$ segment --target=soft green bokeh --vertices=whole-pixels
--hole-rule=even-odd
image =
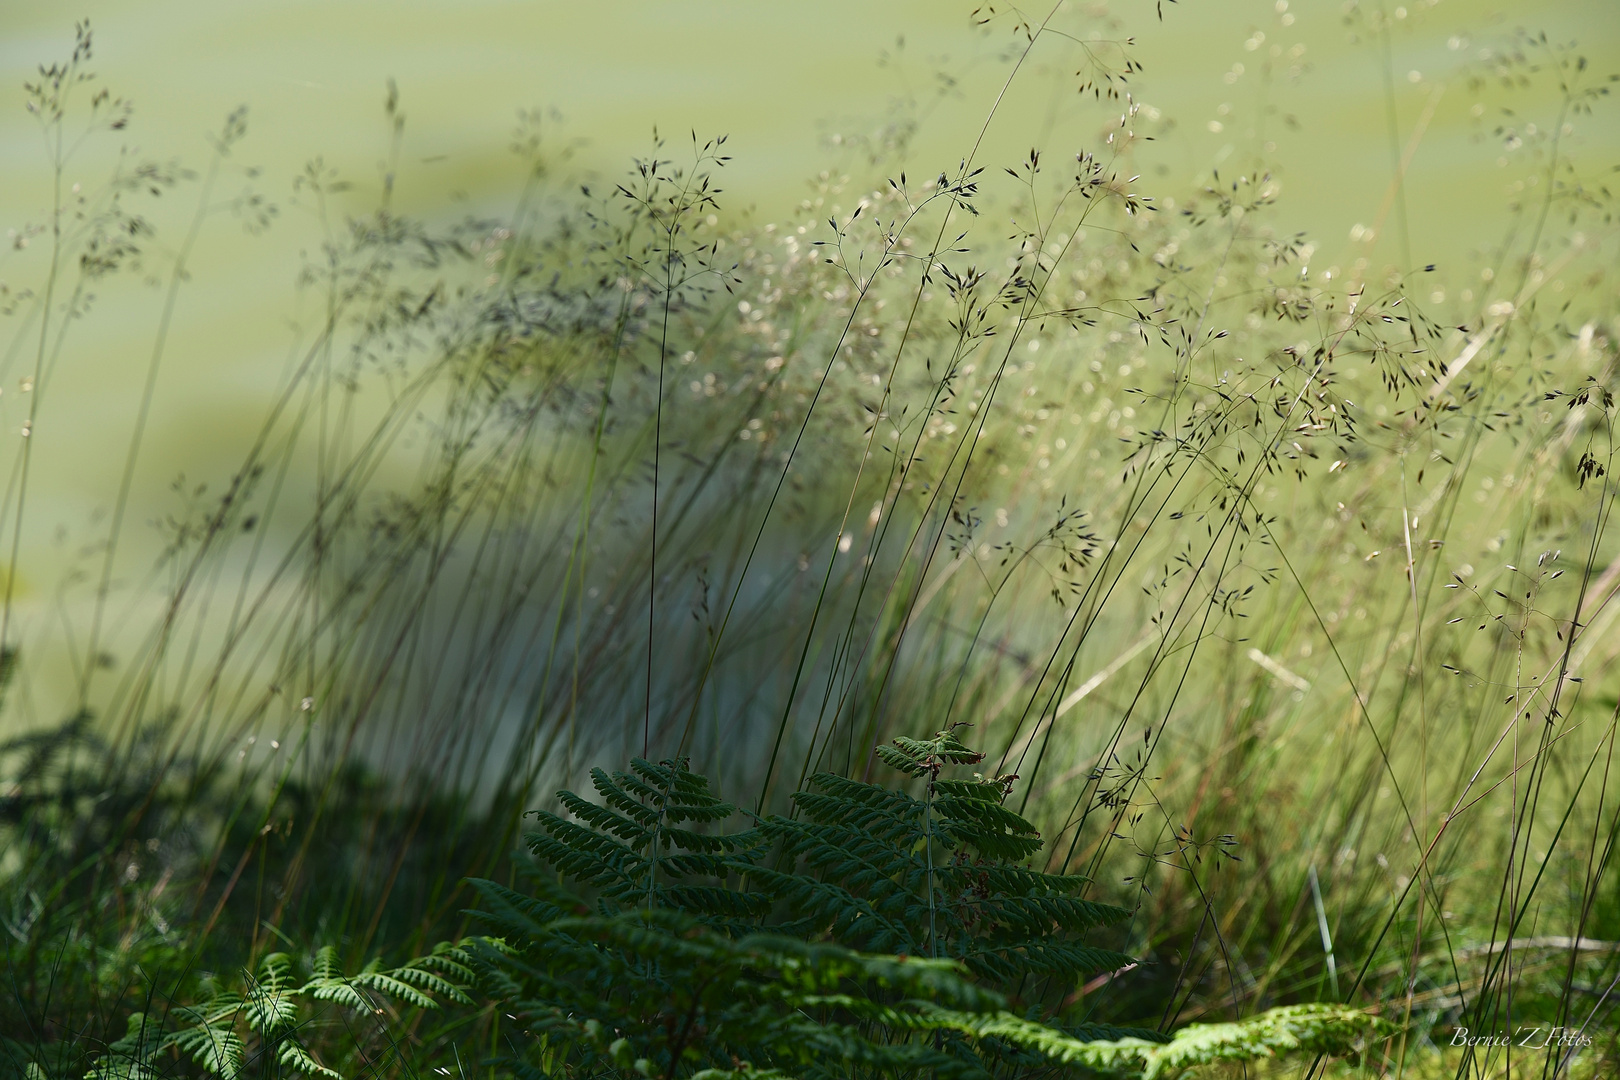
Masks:
[[[249,106],[249,134],[233,160],[263,169],[254,185],[282,206],[268,234],[250,238],[224,214],[206,223],[165,353],[152,420],[139,462],[119,581],[143,580],[161,543],[147,523],[175,505],[173,479],[223,481],[319,310],[292,282],[322,232],[309,201],[290,203],[291,179],[316,155],[356,184],[341,212],[374,207],[391,140],[382,107],[389,78],[398,82],[405,123],[396,206],[432,217],[511,205],[521,174],[508,148],[518,108],[553,109],[562,119],[546,128],[556,147],[576,146],[568,175],[612,177],[648,145],[655,124],[677,145],[691,132],[730,135],[725,206],[767,221],[789,215],[817,171],[871,168],[850,144],[899,116],[922,121],[906,157],[877,167],[932,175],[966,155],[1008,72],[1019,38],[1006,17],[975,29],[969,2],[674,3],[345,0],[337,3],[88,0],[78,5],[8,3],[0,13],[0,150],[0,225],[20,230],[48,219],[51,175],[35,118],[23,112],[19,83],[71,48],[74,18],[92,20],[99,82],[136,104],[130,128],[89,141],[63,177],[91,191],[104,180],[121,144],[200,167],[209,155],[205,137],[234,106]],[[1144,175],[1139,189],[1173,196],[1210,178],[1272,168],[1283,184],[1277,223],[1320,239],[1319,265],[1358,257],[1441,264],[1449,282],[1467,277],[1470,256],[1499,242],[1513,185],[1528,178],[1528,153],[1509,154],[1498,137],[1500,92],[1468,85],[1482,50],[1510,46],[1519,27],[1578,42],[1599,73],[1620,69],[1620,9],[1609,0],[1447,0],[1431,5],[1362,4],[1363,15],[1385,10],[1394,28],[1386,37],[1353,25],[1338,0],[1190,0],[1181,4],[1123,0],[1095,16],[1099,36],[1133,35],[1145,70],[1132,78],[1136,98],[1159,113],[1159,142],[1144,145],[1130,166]],[[68,335],[34,438],[35,461],[17,580],[22,635],[46,620],[60,579],[103,534],[97,519],[111,504],[158,321],[161,291],[131,275],[102,283],[94,312]],[[1040,144],[1054,160],[1103,143],[1111,109],[1074,94],[1072,64],[1049,66],[1038,49],[1002,102],[976,160],[999,168]],[[0,361],[0,454],[9,473],[18,451],[27,347]],[[1578,126],[1565,148],[1584,162],[1620,161],[1620,125],[1602,113]],[[147,269],[160,273],[194,206],[195,184],[164,199],[154,215],[161,242]],[[19,289],[43,277],[48,244],[0,251],[0,279]],[[1422,123],[1404,194],[1410,236],[1401,236],[1392,161]],[[1551,86],[1513,97],[1521,121],[1557,112]],[[1384,218],[1375,250],[1351,234]],[[248,182],[232,174],[219,191],[229,197]],[[941,97],[940,72],[955,80]]]

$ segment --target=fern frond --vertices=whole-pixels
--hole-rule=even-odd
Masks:
[[[968,747],[956,736],[954,726],[950,729],[936,733],[935,738],[926,742],[933,753],[950,763],[956,765],[968,765],[980,763],[984,760],[985,754]]]
[[[1082,943],[1080,933],[1124,917],[1125,911],[1083,899],[1085,879],[1044,874],[1021,864],[1042,845],[1035,826],[1003,805],[1012,778],[942,779],[941,770],[982,760],[951,731],[926,740],[901,739],[879,752],[904,772],[927,780],[926,797],[821,773],[795,798],[799,818],[770,817],[737,834],[710,829],[735,814],[683,760],[633,761],[628,772],[592,771],[599,803],[563,794],[565,817],[542,812],[528,848],[551,873],[531,875],[532,895],[493,882],[473,881],[482,901],[474,916],[502,938],[464,941],[450,971],[429,976],[425,965],[363,975],[372,986],[389,977],[439,996],[468,970],[540,1042],[503,1065],[516,1076],[579,1075],[793,1076],[808,1080],[856,1075],[926,1075],[944,1080],[988,1080],[992,1069],[1015,1074],[1060,1065],[1092,1040],[1154,1034],[1119,1028],[1056,1028],[1010,1014],[995,987],[1047,975],[1066,991],[1083,972],[1125,966],[1130,958]]]
[[[354,987],[344,972],[336,947],[328,945],[317,950],[312,963],[313,977],[300,989],[300,993],[317,1000],[334,1002],[354,1009],[369,1010],[373,1007],[372,1003]]]
[[[794,794],[794,801],[806,821],[823,825],[842,825],[861,829],[879,838],[899,843],[914,843],[922,839],[923,803],[904,792],[850,780],[821,772],[811,777],[812,789]]]
[[[232,1028],[217,1021],[203,1022],[170,1035],[166,1042],[194,1060],[205,1070],[225,1080],[235,1080],[241,1071],[245,1048],[241,1039]]]
[[[1079,1024],[1052,1024],[1081,1042],[1114,1041],[1125,1039],[1135,1039],[1153,1043],[1168,1043],[1173,1036],[1152,1029],[1101,1023],[1083,1023]]]
[[[1051,938],[1035,938],[1003,944],[988,943],[968,952],[962,958],[969,968],[983,977],[1001,980],[1012,980],[1027,974],[1049,975],[1071,980],[1089,973],[1117,970],[1135,961],[1128,955],[1075,942]]]
[[[938,872],[945,891],[976,925],[993,927],[1028,936],[1055,932],[1078,933],[1100,926],[1115,924],[1129,918],[1129,912],[1120,908],[1059,894],[1043,893],[1035,889],[1022,893],[994,890],[969,866],[947,868]]]
[[[92,1062],[85,1080],[149,1080],[172,1071],[161,1059],[176,1052],[195,1061],[202,1071],[224,1080],[239,1080],[250,1060],[274,1061],[309,1078],[342,1079],[336,1071],[320,1063],[297,1036],[305,1022],[304,1007],[309,1001],[329,1001],[369,1013],[379,1012],[371,993],[427,1009],[438,1007],[432,994],[471,1004],[470,997],[446,975],[475,980],[477,957],[469,941],[438,946],[431,956],[413,959],[401,967],[387,970],[375,959],[357,974],[346,974],[337,948],[322,946],[310,958],[311,978],[300,985],[294,978],[293,959],[284,953],[270,953],[260,961],[257,974],[238,969],[235,982],[205,977],[206,996],[194,1004],[175,1004],[162,1019],[138,1012],[129,1018],[126,1034]]]
[[[274,1035],[294,1024],[298,1014],[296,986],[293,982],[290,958],[281,952],[267,955],[261,962],[261,973],[259,979],[251,981],[243,1003],[248,1026],[255,1032],[265,1035]]]
[[[1171,1041],[1149,1055],[1143,1080],[1153,1080],[1160,1075],[1175,1075],[1192,1066],[1217,1061],[1246,1061],[1273,1057],[1288,1051],[1340,1055],[1351,1052],[1360,1041],[1394,1033],[1395,1025],[1359,1010],[1331,1004],[1312,1004],[1276,1008],[1240,1023],[1191,1024],[1177,1032]]]
[[[546,833],[525,833],[525,842],[535,857],[553,866],[566,876],[606,887],[620,883],[633,883],[638,872],[645,873],[645,857],[629,846],[609,836],[580,824],[542,813],[539,820]]]
[[[918,1007],[921,1016],[939,1028],[953,1030],[981,1039],[993,1038],[1021,1048],[1036,1051],[1041,1057],[1064,1064],[1083,1064],[1089,1067],[1093,1044],[1065,1031],[1026,1019],[1004,1010],[985,1013],[975,1013],[945,1008],[922,1002]]]
[[[800,858],[818,873],[844,884],[851,892],[866,892],[878,906],[886,906],[890,897],[920,897],[926,885],[927,865],[906,848],[899,848],[857,829],[807,827],[800,823],[773,820],[766,825],[780,838],[783,855]]]
[[[469,985],[475,981],[477,976],[472,966],[475,961],[463,943],[441,942],[436,944],[431,955],[417,958],[404,966],[429,970],[460,981],[464,985]]]
[[[723,878],[733,873],[745,873],[752,869],[753,852],[742,856],[732,853],[719,854],[684,852],[679,854],[660,856],[659,863],[661,872],[672,875]]]
[[[942,795],[960,798],[968,798],[1000,804],[1008,793],[1007,780],[1003,779],[986,780],[980,777],[970,780],[960,780],[941,778],[935,781],[935,791]]]
[[[357,1009],[381,1012],[375,999],[367,995],[366,991],[425,1010],[438,1009],[438,1004],[425,990],[443,994],[455,1000],[467,1000],[462,990],[428,968],[433,965],[445,963],[445,953],[441,952],[436,958],[419,958],[399,968],[383,970],[380,959],[374,958],[358,973],[344,974],[335,951],[329,947],[318,952],[315,965],[316,976],[297,991],[316,1000],[332,1001]]]
[[[689,821],[711,823],[722,821],[736,813],[736,807],[722,800],[710,791],[708,777],[690,771],[686,758],[654,765],[642,759],[634,759],[631,768],[661,790],[666,822],[676,824]]]
[[[160,1023],[143,1012],[134,1012],[127,1018],[125,1034],[107,1046],[106,1050],[94,1060],[85,1075],[85,1080],[153,1080],[156,1074],[149,1062],[162,1045],[163,1034]]]
[[[607,805],[640,820],[648,809],[647,803],[657,804],[662,793],[633,776],[620,772],[611,775],[599,768],[592,768],[591,773],[592,784]],[[656,823],[657,817],[656,811],[651,811],[652,817],[646,822],[649,828]]]
[[[1139,1077],[1144,1080],[1178,1076],[1190,1068],[1222,1061],[1245,1062],[1270,1058],[1286,1053],[1317,1053],[1338,1056],[1352,1052],[1368,1041],[1393,1034],[1398,1029],[1388,1022],[1359,1010],[1332,1003],[1278,1007],[1255,1017],[1236,1023],[1192,1024],[1178,1031],[1168,1042],[1155,1043],[1133,1038],[1088,1043],[1082,1063],[1093,1070],[1123,1077]]]
[[[621,801],[622,810],[591,802],[571,792],[563,791],[558,793],[559,800],[574,817],[597,830],[609,833],[623,840],[635,841],[637,847],[647,842],[652,828],[656,826],[658,819],[657,812],[635,801]],[[552,817],[542,812],[540,816],[547,818]]]
[[[879,747],[877,753],[886,763],[910,775],[937,774],[942,764],[969,765],[981,762],[985,755],[968,747],[959,740],[953,728],[937,732],[932,739],[921,740],[903,736],[897,737],[888,747]]]
[[[1039,833],[1027,820],[998,803],[979,798],[949,795],[936,799],[932,807],[938,819],[938,829],[948,841],[957,846],[970,846],[987,858],[1006,861],[1015,861],[1028,858],[1040,850],[1042,843]]]
[[[302,1073],[307,1077],[323,1076],[335,1080],[342,1080],[341,1074],[317,1061],[302,1044],[293,1039],[286,1039],[277,1047],[276,1058],[284,1066]]]
[[[479,987],[489,995],[497,999],[514,1001],[524,996],[524,985],[507,969],[518,960],[517,951],[509,946],[501,938],[483,937],[472,940],[465,946],[477,970]]]
[[[884,745],[876,748],[876,754],[884,763],[908,775],[915,776],[925,775],[929,770],[927,766],[922,763],[919,756],[908,752],[903,746],[892,746]]]
[[[195,1025],[215,1025],[228,1022],[240,1014],[245,1004],[242,996],[228,990],[216,989],[201,1004],[174,1008],[171,1012],[171,1016]]]
[[[757,893],[748,893],[717,886],[671,886],[660,891],[660,900],[669,906],[697,915],[728,918],[758,918],[768,913],[771,906],[771,897]]]
[[[286,953],[270,953],[261,960],[258,985],[269,992],[279,992],[289,988],[293,985],[292,960]]]
[[[305,986],[305,992],[315,1000],[329,1001],[355,1009],[368,1011],[373,1008],[373,1004],[346,979],[330,979],[328,980],[315,980]]]
[[[909,954],[920,953],[919,940],[912,932],[905,916],[918,906],[916,902],[880,907],[867,898],[858,896],[845,887],[826,881],[761,869],[756,875],[758,884],[786,903],[798,918],[796,932],[808,935],[830,934],[833,938],[870,951]]]
[[[313,977],[317,980],[324,980],[341,978],[342,972],[342,964],[335,946],[328,945],[318,948],[312,959]]]
[[[665,848],[674,847],[680,850],[690,852],[712,853],[730,851],[736,844],[730,837],[700,833],[671,826],[666,826],[659,831],[660,844]]]
[[[498,934],[517,937],[538,932],[550,921],[565,914],[557,905],[549,900],[527,895],[500,883],[474,877],[467,882],[484,898],[485,906],[473,914],[483,922],[496,928]]]
[[[386,997],[406,1003],[422,1009],[437,1009],[437,1003],[431,998],[409,983],[398,977],[398,972],[363,972],[350,979],[352,985],[372,990]]]
[[[1057,976],[1061,981],[1130,964],[1128,956],[1083,944],[1077,938],[1087,930],[1128,917],[1122,909],[1083,900],[1084,878],[1046,874],[1020,864],[1040,850],[1041,838],[1033,824],[1002,804],[1013,778],[958,780],[938,775],[947,765],[976,763],[979,755],[949,731],[927,740],[899,738],[882,755],[927,778],[926,799],[828,774],[813,775],[810,790],[795,796],[801,820],[769,819],[759,827],[805,872],[753,876],[789,907],[795,929],[829,934],[835,940],[858,948],[930,953],[958,959],[978,977],[1010,985],[1028,975]]]
[[[964,889],[970,888],[993,894],[1008,896],[1040,895],[1053,896],[1072,896],[1083,891],[1091,879],[1081,875],[1064,875],[1044,873],[1025,866],[984,860],[941,866],[937,872],[945,880]],[[1105,905],[1091,904],[1097,909],[1120,913],[1119,918],[1129,917],[1123,910]],[[1099,925],[1118,920],[1106,917]]]
[[[396,980],[416,988],[440,995],[461,1004],[472,1004],[472,1000],[466,994],[463,988],[421,965],[419,960],[393,970],[390,974]],[[418,1007],[429,1008],[436,1008],[436,1003],[429,999],[428,1004]],[[469,969],[467,982],[472,982],[475,977]]]

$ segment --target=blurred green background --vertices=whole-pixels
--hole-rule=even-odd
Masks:
[[[573,148],[560,173],[577,180],[613,176],[648,148],[655,124],[677,146],[689,133],[730,136],[723,202],[729,213],[761,222],[787,217],[819,171],[936,174],[965,155],[1008,73],[1016,41],[1011,8],[978,27],[969,2],[676,3],[473,0],[298,3],[280,0],[12,3],[0,10],[0,160],[4,161],[3,226],[16,231],[0,259],[0,277],[15,290],[43,277],[47,244],[17,242],[49,215],[51,175],[37,120],[23,111],[20,83],[71,49],[75,19],[92,21],[99,83],[135,103],[127,131],[89,141],[68,165],[65,183],[102,184],[122,144],[201,168],[224,115],[246,104],[249,130],[232,161],[260,173],[225,176],[221,199],[252,184],[282,211],[267,234],[249,237],[227,214],[205,221],[188,286],[181,291],[136,481],[119,578],[131,598],[161,548],[158,530],[140,527],[175,504],[174,480],[223,480],[319,314],[319,298],[300,294],[294,278],[323,235],[315,205],[292,196],[292,177],[316,156],[355,185],[330,215],[374,207],[392,149],[382,104],[392,78],[405,116],[396,200],[400,209],[432,218],[511,206],[523,175],[510,149],[517,109],[546,109],[545,134],[555,149]],[[1125,1],[1094,11],[1097,37],[1132,34],[1142,65],[1131,90],[1165,140],[1136,151],[1141,190],[1173,198],[1211,179],[1270,169],[1283,183],[1278,221],[1319,241],[1318,265],[1367,257],[1441,266],[1441,288],[1467,289],[1471,256],[1500,242],[1508,205],[1534,174],[1511,138],[1557,102],[1550,83],[1513,97],[1515,116],[1503,116],[1488,60],[1526,31],[1577,43],[1600,71],[1620,70],[1620,7],[1611,0],[1453,0],[1412,4],[1255,0]],[[127,274],[101,283],[93,315],[68,336],[34,435],[35,471],[15,582],[19,638],[39,641],[47,623],[76,613],[53,602],[64,577],[84,565],[116,486],[159,318],[156,285]],[[1003,101],[977,161],[998,168],[1041,146],[1053,160],[1102,144],[1108,130],[1073,92],[1074,72],[1042,68],[1037,57]],[[30,366],[23,333],[0,362],[0,454],[14,463],[26,404],[19,385]],[[159,239],[147,270],[160,275],[195,206],[185,188],[153,208]],[[1620,126],[1602,116],[1580,128],[1566,149],[1584,163],[1620,162]],[[915,129],[902,149],[873,164],[883,132]],[[49,685],[56,662],[36,650],[28,678]],[[1396,160],[1412,151],[1405,193],[1392,191]]]

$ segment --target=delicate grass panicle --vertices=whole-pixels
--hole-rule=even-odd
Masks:
[[[90,30],[24,94],[46,144],[51,204],[6,253],[4,583],[0,663],[8,739],[0,749],[0,912],[4,933],[0,1071],[24,1077],[283,1074],[781,1075],[1174,1075],[1192,1066],[1460,1075],[1603,1075],[1620,1061],[1620,814],[1612,768],[1620,694],[1620,546],[1611,530],[1617,340],[1613,196],[1572,149],[1607,106],[1608,76],[1545,36],[1495,43],[1456,75],[1523,178],[1477,266],[1430,268],[1406,230],[1407,168],[1422,139],[1390,111],[1390,191],[1347,257],[1278,228],[1263,141],[1200,178],[1138,177],[1147,141],[1176,131],[1134,96],[1134,44],[1063,4],[1043,18],[985,7],[979,32],[1008,34],[1007,86],[1062,69],[1098,112],[1096,140],[987,160],[1005,90],[947,168],[910,163],[905,122],[863,142],[864,165],[821,175],[788,221],[726,216],[724,139],[658,140],[621,182],[577,176],[531,113],[513,139],[525,177],[511,213],[445,222],[396,212],[404,117],[389,89],[391,158],[374,200],[316,159],[276,206],[237,156],[251,136],[245,112],[229,114],[201,171],[124,156],[101,186],[79,177],[81,145],[120,138],[133,113],[92,80]],[[224,211],[258,234],[292,207],[318,231],[299,286],[319,316],[230,467],[202,461],[167,509],[137,505],[147,427],[198,242]],[[17,591],[40,519],[36,454],[51,454],[52,385],[102,281],[137,270],[156,277],[157,335],[135,360],[143,377],[92,545],[49,603]],[[155,245],[153,199],[193,198],[180,235]],[[156,516],[165,544],[156,571],[132,564],[130,534]],[[1353,4],[1350,31],[1390,53],[1388,18]],[[1547,90],[1554,115],[1487,117]],[[598,797],[548,794],[590,776]]]

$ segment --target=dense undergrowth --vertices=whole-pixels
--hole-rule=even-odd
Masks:
[[[1499,130],[1540,183],[1504,216],[1487,262],[1465,270],[1384,263],[1370,237],[1343,266],[1267,224],[1281,187],[1263,168],[1145,191],[1132,165],[1157,121],[1130,96],[1128,46],[1083,44],[1082,15],[1012,25],[1015,59],[1070,52],[1105,127],[1090,148],[1055,147],[1004,167],[972,156],[928,180],[879,159],[868,176],[823,175],[789,222],[736,222],[720,215],[725,141],[658,144],[620,181],[565,185],[533,127],[515,140],[529,179],[511,214],[442,224],[392,211],[393,173],[363,214],[343,181],[311,165],[292,195],[325,229],[301,285],[323,315],[238,462],[180,490],[151,589],[125,589],[119,546],[163,350],[161,329],[104,539],[61,594],[63,639],[24,639],[12,592],[38,437],[16,440],[2,523],[11,542],[2,655],[11,718],[31,657],[55,648],[70,656],[74,685],[0,747],[5,1070],[82,1077],[117,1046],[142,1076],[222,1062],[129,1034],[132,1014],[193,1031],[215,1001],[251,1046],[300,1046],[340,1073],[653,1071],[656,1052],[602,1046],[540,1061],[516,1051],[501,984],[437,1009],[406,991],[478,966],[433,948],[477,934],[490,897],[563,862],[520,858],[524,816],[601,764],[680,759],[715,782],[791,862],[821,800],[880,778],[873,748],[969,722],[1006,804],[1042,841],[987,855],[1085,883],[1072,901],[1129,913],[1087,930],[1087,963],[977,967],[968,930],[947,990],[957,1005],[1008,994],[1037,1020],[1168,1032],[1324,1001],[1364,1008],[1391,1025],[1354,1068],[1600,1075],[1613,1066],[1620,927],[1614,790],[1620,548],[1611,532],[1616,320],[1612,197],[1576,167],[1565,140],[1600,116],[1608,84],[1571,50],[1528,37],[1475,62],[1472,90],[1495,109],[1529,84],[1556,86],[1559,114]],[[201,172],[129,159],[104,187],[67,197],[79,137],[116,138],[130,112],[91,82],[89,32],[27,94],[51,149],[58,203],[32,236],[51,253],[35,286],[6,294],[15,329],[2,378],[27,382],[20,427],[50,413],[53,369],[102,278],[163,262],[167,303],[186,285],[192,240],[154,249],[145,201],[196,185],[198,229],[225,207],[256,232],[275,216],[255,192],[220,201],[246,122],[232,113]],[[710,962],[750,986],[784,985],[792,949],[820,949],[845,990],[880,976],[881,954],[938,952],[800,913],[791,891],[770,894],[774,959],[739,961],[714,927]],[[601,911],[595,961],[666,974],[675,954],[632,945],[624,911]],[[950,1024],[860,1037],[920,1054],[873,1070],[939,1069]],[[1457,1037],[1543,1028],[1579,1033],[1568,1045],[1458,1048]],[[265,986],[308,1010],[248,1019]],[[299,1058],[248,1054],[255,1070],[319,1071]],[[677,1050],[656,1073],[692,1071]],[[1035,1066],[990,1059],[994,1076]]]

